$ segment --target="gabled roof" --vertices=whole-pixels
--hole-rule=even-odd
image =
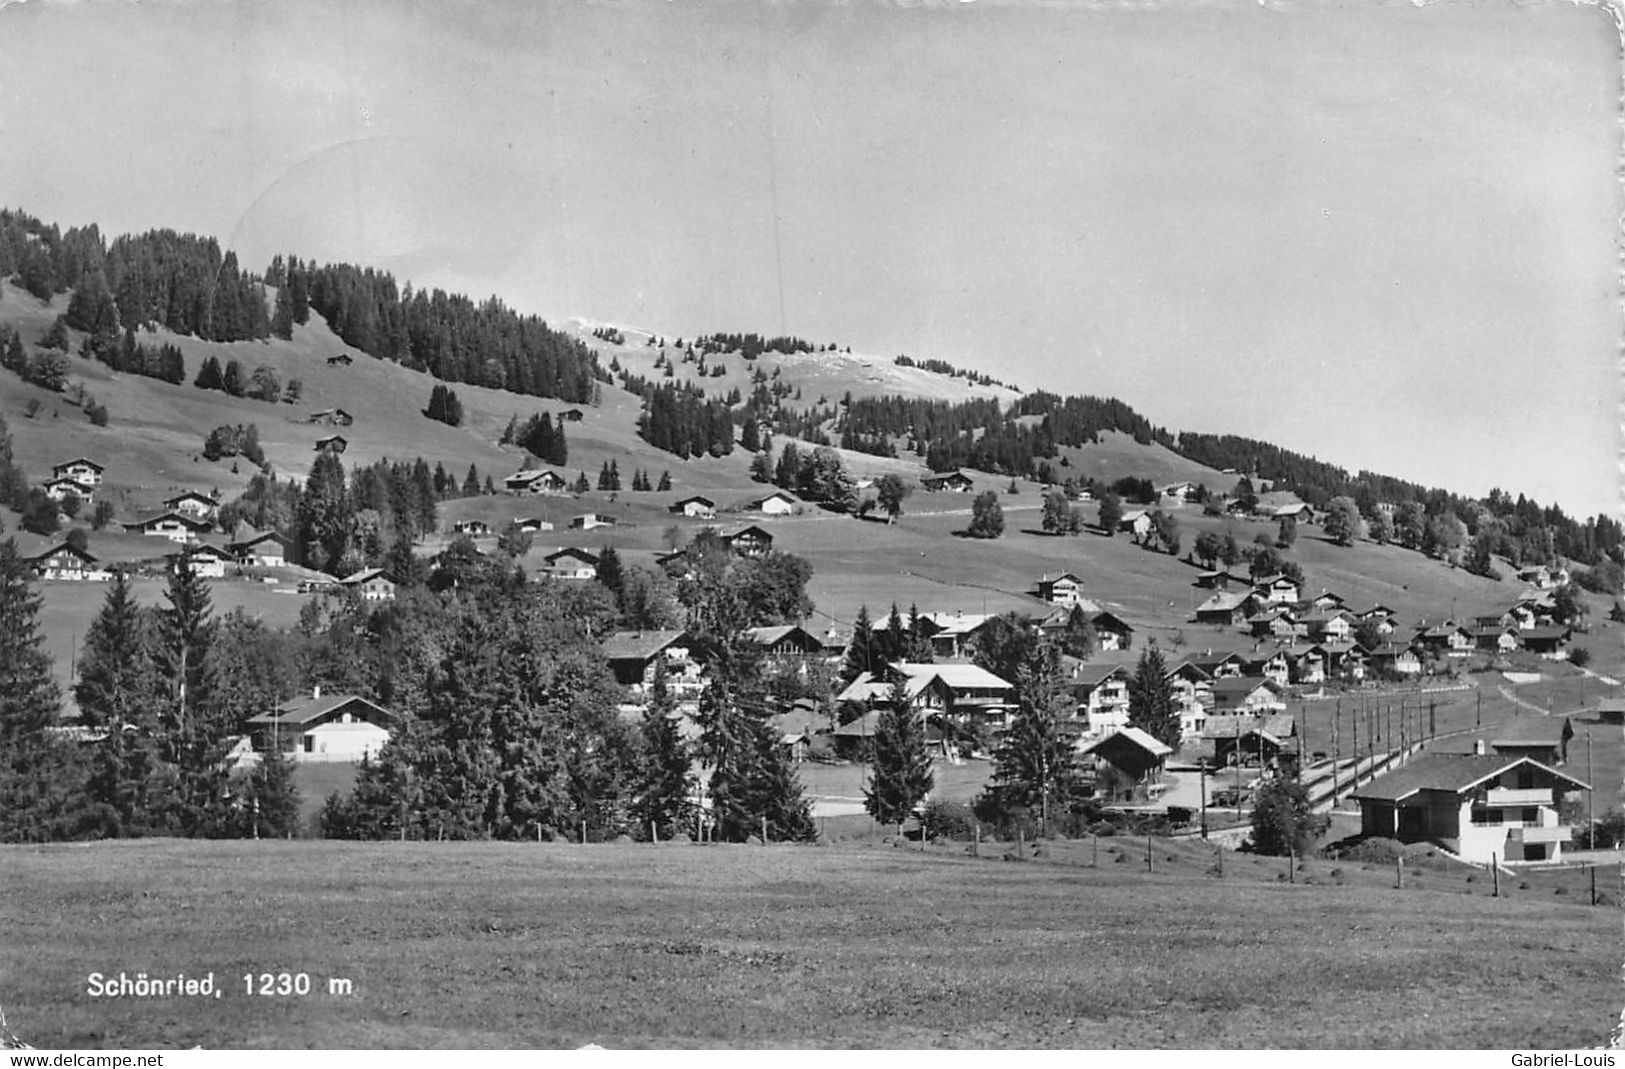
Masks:
[[[1520,633],[1526,643],[1532,641],[1563,641],[1568,639],[1572,633],[1570,627],[1559,625],[1542,625],[1520,631]]]
[[[1114,677],[1126,680],[1132,675],[1124,664],[1079,663],[1069,676],[1067,682],[1076,687],[1082,687],[1092,690]]]
[[[52,469],[53,473],[62,470],[79,465],[84,465],[93,469],[98,472],[104,471],[106,467],[85,457],[78,457],[71,460],[54,465]]]
[[[37,563],[63,552],[67,552],[88,564],[96,563],[98,558],[68,542],[64,541],[54,544],[37,555],[27,558],[30,563]]]
[[[358,703],[373,714],[367,719],[374,720],[382,726],[393,719],[393,714],[370,700],[355,694],[335,694],[301,698],[284,703],[274,712],[260,714],[248,719],[248,723],[257,724],[301,727],[312,723],[350,703]]]
[[[198,531],[207,530],[210,526],[207,522],[193,518],[184,514],[170,510],[134,521],[126,522],[122,525],[127,529],[143,529],[166,520],[173,520],[192,530]]]
[[[772,646],[798,632],[805,636],[814,646],[822,647],[822,640],[799,625],[792,624],[767,627],[756,627],[745,629],[744,633],[757,644],[763,646]]]
[[[208,543],[199,543],[185,548],[177,555],[187,558],[205,556],[216,558],[222,560],[233,560],[233,555],[222,547]]]
[[[1233,612],[1239,609],[1249,598],[1251,594],[1225,591],[1216,594],[1209,598],[1196,608],[1196,612]]]
[[[1254,676],[1242,676],[1238,677],[1216,678],[1211,685],[1216,700],[1225,697],[1240,698],[1251,694],[1264,687],[1277,695],[1281,692],[1280,686],[1270,679]]]
[[[710,508],[714,508],[716,503],[711,499],[702,495],[690,495],[690,496],[680,499],[672,504],[671,508],[675,510],[679,510],[684,506],[693,503],[698,503]]]
[[[1125,740],[1156,757],[1166,756],[1174,753],[1173,749],[1139,728],[1130,726],[1117,730],[1080,748],[1078,752],[1082,755],[1094,752],[1107,744]]]
[[[1277,744],[1296,736],[1296,720],[1289,714],[1273,714],[1264,716],[1218,717],[1208,719],[1205,723],[1202,735],[1204,739],[1224,739],[1237,738],[1258,732]]]
[[[547,563],[552,564],[563,558],[572,557],[596,565],[599,559],[597,555],[587,550],[575,547],[565,547],[548,554],[543,558]]]
[[[759,526],[753,525],[747,525],[735,530],[724,532],[720,535],[724,542],[730,542],[745,536],[752,536],[770,542],[774,539],[772,533]]]
[[[793,505],[798,503],[795,497],[784,491],[780,490],[776,490],[768,494],[750,501],[747,506],[751,508],[758,508],[767,501],[777,498],[783,500],[787,503]]]
[[[680,629],[638,631],[620,631],[612,633],[603,640],[602,647],[606,660],[614,661],[621,660],[647,661],[674,644],[687,637],[687,631]]]
[[[187,491],[164,500],[163,504],[167,507],[173,508],[177,503],[189,500],[196,500],[211,505],[218,505],[217,499],[208,495],[195,491]]]
[[[929,612],[920,614],[920,618],[929,622],[939,629],[933,635],[939,634],[951,636],[966,635],[980,627],[993,617],[989,614],[971,614],[956,612]]]
[[[1565,716],[1523,716],[1503,726],[1489,740],[1492,747],[1560,746],[1574,735],[1573,728],[1569,718]]]
[[[381,578],[387,581],[392,581],[382,568],[365,568],[339,580],[340,585],[354,586],[362,584],[372,580]]]
[[[278,532],[272,530],[255,534],[248,538],[228,543],[228,549],[240,552],[266,541],[274,541],[284,549],[291,548],[290,540]]]
[[[897,662],[891,667],[906,674],[912,679],[939,678],[951,688],[960,689],[1013,689],[1013,685],[976,664],[950,662],[944,663],[923,663]]]
[[[1111,612],[1102,610],[1091,615],[1088,621],[1098,630],[1106,630],[1131,634],[1135,631],[1132,626]]]
[[[1404,766],[1377,778],[1355,792],[1353,798],[1378,801],[1399,802],[1425,790],[1450,792],[1459,795],[1508,770],[1527,764],[1541,770],[1556,779],[1566,781],[1578,789],[1589,789],[1589,785],[1573,777],[1548,767],[1526,756],[1426,753],[1413,759]]]

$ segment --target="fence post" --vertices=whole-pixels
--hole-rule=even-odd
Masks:
[[[979,857],[979,841],[980,835],[979,822],[973,825],[973,833],[972,856]]]
[[[1147,833],[1146,842],[1146,860],[1148,873],[1153,872],[1153,864],[1151,836]]]
[[[1396,888],[1403,888],[1403,857],[1396,857]]]
[[[1499,897],[1499,870],[1498,855],[1492,852],[1492,882],[1493,888],[1492,893],[1494,897]]]
[[[1597,902],[1596,885],[1596,870],[1594,865],[1588,866],[1588,870],[1590,887],[1590,901],[1592,906],[1595,906]]]

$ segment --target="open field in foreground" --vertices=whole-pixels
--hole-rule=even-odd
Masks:
[[[1143,842],[1101,840],[1098,868],[1060,848],[1042,862],[1011,862],[945,845],[921,854],[888,847],[754,847],[162,842],[0,850],[0,997],[12,1029],[35,1046],[170,1047],[771,1046],[1563,1047],[1600,1044],[1618,1016],[1619,914],[1537,886],[1498,900],[1476,885],[1392,888],[1385,873],[1349,864],[1350,883],[1337,886],[1329,863],[1311,862],[1314,885],[1277,883],[1281,861],[1227,856],[1223,879],[1195,866],[1207,844],[1156,842],[1156,873],[1143,871]],[[90,972],[215,973],[223,998],[90,999],[85,988]],[[310,996],[244,995],[244,972],[308,972]],[[353,982],[351,994],[330,993],[331,978]],[[1420,883],[1457,883],[1430,872]]]

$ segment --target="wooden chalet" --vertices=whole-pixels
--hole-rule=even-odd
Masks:
[[[389,730],[394,720],[393,714],[370,700],[355,694],[323,695],[317,686],[310,697],[285,702],[274,711],[251,717],[247,721],[255,750],[264,754],[276,750],[289,754],[299,763],[354,762],[376,756],[389,739]]]

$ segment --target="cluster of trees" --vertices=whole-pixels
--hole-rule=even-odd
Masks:
[[[563,418],[556,420],[544,413],[532,415],[525,423],[519,424],[517,414],[511,418],[500,440],[500,444],[517,444],[530,454],[549,464],[562,466],[568,462],[568,446]]]
[[[983,373],[968,369],[961,369],[943,360],[932,358],[916,360],[904,354],[899,354],[893,361],[896,366],[918,368],[946,376],[962,378],[975,384],[985,386],[1001,386],[1015,391],[1016,387]]]
[[[625,346],[625,336],[620,330],[611,326],[601,326],[593,329],[591,333],[594,338],[607,343],[619,346]]]
[[[186,370],[184,357],[179,348],[169,342],[151,347],[138,343],[134,327],[127,327],[121,335],[117,330],[92,332],[81,343],[80,354],[104,364],[112,370],[156,379],[178,385],[185,380]]]
[[[651,445],[685,459],[702,455],[725,456],[732,452],[734,445],[733,413],[728,403],[706,398],[702,391],[687,385],[664,384],[646,389],[643,396],[643,408],[638,421],[638,434]]]
[[[85,725],[97,732],[97,742],[69,742],[56,731],[60,700],[39,628],[40,598],[27,581],[26,570],[10,540],[0,544],[0,771],[0,840],[18,842],[167,835],[214,837],[285,834],[295,831],[299,801],[286,757],[271,753],[248,775],[230,773],[225,757],[248,717],[286,700],[295,671],[289,644],[282,635],[239,612],[215,618],[206,585],[184,568],[170,571],[164,607],[140,608],[122,574],[110,585],[102,608],[86,633],[75,696]]]
[[[454,392],[443,384],[436,384],[432,389],[428,405],[423,414],[433,420],[439,421],[453,427],[460,426],[463,418],[463,411],[461,403]]]
[[[1004,518],[997,492],[989,490],[977,495],[972,504],[972,518],[966,533],[969,537],[987,539],[999,538],[1004,530]]]
[[[53,392],[63,392],[69,380],[70,366],[65,352],[53,346],[45,346],[30,356],[16,329],[9,329],[0,335],[0,365],[27,381]]]
[[[836,511],[853,511],[859,506],[856,482],[846,470],[838,452],[828,446],[819,446],[810,451],[799,449],[795,442],[785,442],[773,471],[772,483],[780,488]],[[760,464],[752,463],[758,474],[766,467],[766,453],[758,454]],[[901,497],[897,501],[899,515],[901,511]]]
[[[293,257],[276,257],[267,272],[267,282],[288,293],[287,322],[305,323],[311,309],[323,316],[332,330],[347,344],[376,357],[393,360],[447,382],[468,383],[585,404],[594,401],[597,383],[605,378],[592,351],[576,337],[554,330],[538,317],[518,314],[493,297],[477,303],[463,295],[398,286],[389,273],[347,264],[316,265]]]
[[[67,314],[71,327],[116,336],[122,327],[158,324],[176,332],[221,342],[267,337],[270,328],[262,280],[240,268],[234,253],[222,252],[216,240],[165,230],[122,236],[107,245],[95,224],[65,231],[18,211],[0,210],[0,277],[16,277],[28,292],[43,301],[69,289],[76,291]]]
[[[223,425],[215,428],[205,437],[203,452],[204,458],[212,461],[227,457],[243,456],[258,466],[263,466],[265,459],[259,440],[257,426],[253,424]]]
[[[285,399],[283,385],[277,371],[269,365],[260,365],[248,374],[239,360],[232,358],[222,367],[217,357],[211,355],[205,358],[194,381],[194,386],[206,390],[218,390],[234,397],[247,397],[273,404]],[[288,381],[288,392],[290,403],[296,401],[302,393],[302,383],[297,379]]]
[[[1112,430],[1131,435],[1135,441],[1144,444],[1155,442],[1171,448],[1175,443],[1172,435],[1165,429],[1155,426],[1124,402],[1111,398],[1069,395],[1065,397],[1041,389],[1017,399],[1012,413],[1019,416],[1043,416],[1040,428],[1047,440],[1058,445],[1077,446],[1099,441],[1101,432]]]
[[[823,350],[804,339],[791,336],[780,336],[765,338],[755,333],[736,333],[721,332],[698,336],[691,347],[703,353],[716,353],[739,352],[747,360],[754,360],[764,352],[775,352],[790,354],[801,352],[808,353]],[[834,344],[823,348],[835,350]],[[680,338],[677,347],[683,348]]]

